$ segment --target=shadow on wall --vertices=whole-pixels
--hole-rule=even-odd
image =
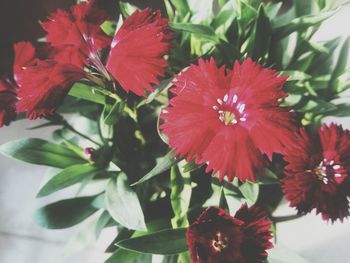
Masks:
[[[13,43],[21,41],[32,41],[43,36],[44,32],[40,27],[38,22],[45,19],[47,15],[58,8],[66,8],[75,3],[77,0],[0,0],[0,76],[7,74],[11,74],[11,70],[13,57],[13,51],[12,49]],[[124,0],[143,8],[147,6],[164,10],[163,4],[163,0]],[[113,0],[95,0],[100,7],[111,11],[111,16],[115,16],[118,12],[117,3],[119,1]]]

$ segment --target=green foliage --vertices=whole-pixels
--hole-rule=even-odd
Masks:
[[[107,209],[114,220],[126,227],[130,229],[139,230],[146,230],[146,226],[142,209],[138,198],[136,193],[129,187],[127,176],[124,174],[118,174],[116,180],[112,179],[110,180],[106,189],[106,198],[105,200]]]
[[[9,142],[4,144],[0,146],[0,152],[6,155],[29,163],[52,166],[52,167],[63,168],[77,164],[82,164],[87,162],[71,150],[63,146],[59,145],[40,139],[32,138],[27,139],[21,139]]]
[[[45,206],[37,210],[34,216],[34,221],[39,225],[46,228],[51,229],[62,229],[71,227],[81,222],[90,216],[98,210],[93,206],[93,202],[96,196],[91,197],[82,197],[70,199],[62,200]]]
[[[124,240],[117,243],[118,246],[125,249],[137,252],[149,254],[170,255],[179,253],[184,252],[187,250],[186,238],[185,237],[186,228],[179,228],[177,229],[171,229],[163,230],[149,234]]]
[[[43,197],[62,189],[80,182],[94,174],[98,170],[90,164],[77,164],[79,165],[74,165],[66,168],[62,171],[53,177],[42,187],[36,197]]]
[[[164,255],[162,263],[191,263],[185,239],[186,228],[208,206],[219,206],[234,214],[243,203],[263,205],[270,212],[276,209],[282,195],[280,181],[283,176],[283,161],[275,157],[263,175],[256,175],[256,182],[239,182],[237,178],[232,182],[221,181],[205,172],[205,163],[200,165],[175,157],[174,150],[170,150],[160,130],[161,124],[160,112],[173,96],[171,89],[175,74],[183,71],[200,57],[207,59],[213,56],[219,66],[225,64],[231,69],[235,60],[242,61],[249,57],[263,66],[279,71],[281,76],[288,75],[284,91],[290,95],[282,101],[283,105],[292,108],[304,126],[318,127],[326,116],[350,116],[350,103],[337,101],[350,87],[350,75],[347,69],[350,37],[343,42],[338,38],[323,42],[316,42],[314,36],[322,23],[339,11],[334,0],[319,0],[315,1],[293,0],[289,5],[282,1],[238,0],[163,0],[170,21],[169,25],[175,36],[171,45],[172,51],[168,58],[169,65],[159,85],[154,85],[154,91],[141,98],[125,92],[107,74],[100,76],[92,69],[86,71],[86,79],[74,84],[58,114],[45,118],[47,122],[32,128],[37,129],[49,126],[59,126],[54,137],[55,143],[39,139],[22,139],[0,145],[0,153],[30,163],[50,166],[62,169],[45,183],[38,193],[38,197],[43,197],[70,186],[80,183],[81,189],[101,181],[107,183],[98,190],[98,196],[79,197],[58,201],[40,208],[35,214],[34,219],[41,226],[52,229],[68,228],[78,224],[99,211],[90,229],[97,238],[105,227],[113,226],[118,228],[118,234],[106,251],[113,253],[105,263],[152,263],[152,254]],[[108,36],[113,36],[125,19],[139,8],[124,1],[119,3],[119,21],[106,21],[100,27]],[[286,250],[277,248],[272,250],[268,259],[268,263],[307,263],[304,259]],[[84,156],[85,141],[94,145],[94,156]],[[80,118],[73,118],[74,127],[65,120],[63,113],[80,114]],[[102,61],[108,51],[100,51]],[[266,195],[267,190],[273,192],[274,196]]]

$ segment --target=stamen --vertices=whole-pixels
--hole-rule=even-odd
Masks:
[[[220,99],[217,99],[218,104],[222,105],[223,103],[224,102]]]
[[[340,169],[340,165],[335,165],[334,164],[333,169],[337,170]]]
[[[238,96],[235,94],[233,97],[233,103],[236,103],[238,99]]]
[[[224,98],[223,99],[224,102],[227,102],[228,98],[228,94],[225,94]]]
[[[243,112],[245,108],[245,104],[241,104],[238,109],[239,112],[242,113],[243,113]]]

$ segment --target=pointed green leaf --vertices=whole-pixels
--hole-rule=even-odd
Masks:
[[[41,139],[31,138],[21,139],[9,142],[4,144],[0,146],[0,153],[26,162],[31,163],[50,166],[60,168],[65,168],[72,165],[86,163],[86,161],[80,157],[74,152],[67,148],[63,146],[52,143]]]
[[[326,12],[325,12],[315,15],[308,15],[300,17],[294,19],[289,23],[282,25],[278,23],[274,23],[273,30],[274,35],[274,39],[281,39],[296,31],[305,30],[310,27],[313,26],[317,25],[334,15],[338,10],[331,10]]]
[[[90,216],[98,210],[92,205],[95,198],[95,195],[90,197],[82,197],[70,199],[62,200],[45,206],[37,210],[34,216],[34,221],[39,225],[45,228],[52,229],[62,229],[71,227],[81,222]]]
[[[89,164],[77,164],[79,165],[74,165],[66,168],[62,171],[53,177],[42,187],[36,197],[43,197],[53,193],[57,191],[73,185],[80,182],[85,178],[91,176],[91,174],[97,171],[97,170],[93,165]]]
[[[82,99],[104,105],[105,103],[105,96],[95,91],[95,87],[84,83],[79,82],[75,84],[74,84],[72,88],[71,89],[70,88],[69,95],[77,98]]]
[[[257,201],[259,193],[259,186],[258,184],[247,181],[246,182],[242,184],[239,188],[242,194],[246,200],[248,205],[250,206],[254,204]]]
[[[262,57],[269,51],[270,45],[272,28],[271,27],[270,21],[265,12],[264,9],[263,5],[261,5],[258,12],[258,17],[256,21],[254,35],[255,33],[253,45],[252,59],[257,60]]]
[[[109,257],[105,262],[106,263],[144,263],[151,262],[150,260],[151,255],[146,255],[132,251],[123,249],[120,248]]]
[[[200,24],[182,23],[169,23],[170,26],[175,30],[183,31],[192,33],[199,37],[212,41],[215,43],[219,43],[219,39],[217,36],[215,32],[211,27],[204,25]]]
[[[329,84],[330,87],[334,90],[336,89],[335,84],[336,81],[338,77],[342,75],[345,71],[348,64],[349,55],[350,37],[348,37],[345,41],[341,47],[338,59],[335,66],[334,70],[333,70]]]
[[[118,242],[117,245],[122,248],[129,250],[135,251],[141,253],[152,254],[169,255],[181,253],[187,251],[187,247],[185,234],[187,229],[185,228],[180,228],[176,229],[169,229],[156,232],[146,235],[138,237],[128,239]]]
[[[163,157],[157,159],[157,163],[155,167],[143,177],[139,180],[136,182],[132,184],[132,186],[143,183],[144,182],[168,170],[175,164],[179,161],[178,159],[174,157],[174,152],[175,151],[171,150]]]
[[[191,185],[190,173],[181,172],[177,165],[171,168],[170,179],[171,194],[170,196],[172,208],[175,215],[172,220],[173,227],[184,227],[188,226],[187,216],[187,211],[189,207],[191,195],[192,190]]]
[[[105,200],[107,208],[109,212],[113,219],[122,225],[130,229],[139,230],[146,230],[146,226],[142,209],[137,195],[130,187],[127,178],[125,174],[122,173],[118,175],[116,180],[111,179],[107,186]]]

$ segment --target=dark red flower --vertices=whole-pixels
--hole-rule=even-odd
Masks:
[[[285,144],[291,143],[295,131],[294,114],[287,108],[280,107],[280,99],[288,95],[282,91],[283,85],[287,77],[278,77],[279,73],[270,69],[264,69],[249,58],[241,64],[236,62],[233,70],[225,74],[225,67],[218,68],[212,58],[210,61],[199,60],[199,65],[192,65],[186,70],[178,75],[173,82],[175,86],[171,91],[177,95],[170,102],[170,106],[166,108],[162,116],[165,123],[160,127],[169,138],[169,146],[175,149],[176,154],[189,160],[194,159],[197,164],[207,163],[207,172],[213,170],[213,174],[218,173],[221,181],[226,175],[231,182],[236,175],[241,181],[249,180],[255,181],[255,172],[262,173],[264,165],[264,153],[271,159],[273,153],[283,153]]]
[[[237,212],[234,218],[224,210],[219,208],[211,207],[204,211],[198,219],[188,229],[186,235],[191,258],[193,263],[255,263],[262,262],[267,259],[267,254],[266,250],[272,248],[272,244],[270,240],[272,236],[270,231],[271,223],[266,217],[266,213],[254,206],[249,209],[245,203]]]
[[[83,77],[84,73],[79,67],[69,64],[60,63],[51,59],[42,60],[36,57],[36,51],[32,44],[28,42],[21,42],[14,45],[15,52],[14,73],[14,78],[18,87],[17,94],[19,99],[16,104],[17,112],[27,112],[27,116],[29,119],[33,119],[53,113],[62,102],[64,98],[73,84],[75,82]],[[46,56],[49,51],[43,52]]]
[[[17,100],[16,95],[16,85],[9,80],[5,79],[0,79],[0,127],[4,126],[5,125],[9,125],[10,122],[15,119],[17,115],[16,112],[15,108],[15,104]]]
[[[288,163],[285,169],[287,177],[282,182],[285,198],[290,201],[290,206],[295,207],[299,213],[307,213],[315,209],[317,213],[321,213],[323,219],[334,221],[338,219],[342,220],[349,215],[350,180],[349,176],[350,170],[350,130],[343,130],[342,126],[331,124],[330,126],[324,125],[317,132],[308,134],[305,130],[301,130],[294,145],[289,145],[285,155],[285,159]]]
[[[65,52],[69,53],[63,56],[65,60],[71,53],[72,49],[76,48],[74,60],[74,65],[82,64],[87,62],[87,58],[91,59],[92,53],[95,57],[98,50],[108,47],[111,42],[111,38],[104,33],[100,26],[108,17],[105,12],[97,8],[94,1],[87,2],[83,2],[72,7],[70,11],[58,10],[48,16],[48,21],[43,22],[42,25],[43,29],[47,32],[46,40],[54,47],[58,49],[61,55]],[[82,53],[78,55],[78,49]],[[77,61],[76,59],[81,59],[81,61]],[[84,57],[80,55],[84,53]]]
[[[148,8],[142,11],[137,11],[127,18],[116,34],[112,42],[111,49],[106,66],[108,70],[119,83],[124,90],[129,91],[141,96],[145,96],[145,90],[153,91],[151,84],[159,84],[157,77],[164,76],[164,68],[168,65],[164,57],[169,52],[171,35],[168,25],[168,19],[162,18],[159,10],[154,12]]]

